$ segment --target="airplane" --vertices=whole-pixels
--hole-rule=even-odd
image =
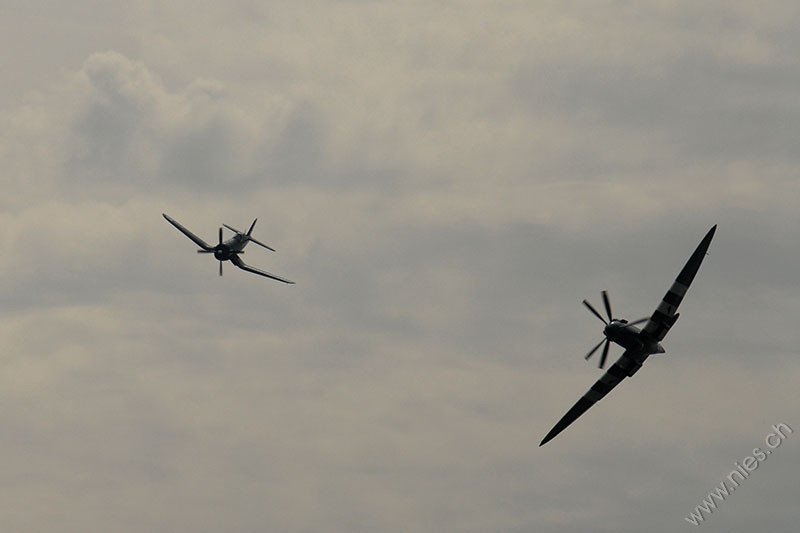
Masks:
[[[666,352],[660,343],[679,317],[677,309],[700,267],[717,227],[715,224],[704,237],[652,315],[632,322],[623,319],[613,318],[610,304],[606,290],[601,292],[608,321],[585,299],[582,303],[604,323],[604,339],[585,356],[587,360],[604,344],[599,366],[603,369],[611,341],[626,349],[618,359],[591,388],[561,419],[541,441],[540,447],[555,437],[597,402],[604,397],[626,377],[631,377],[639,370],[650,355]],[[645,322],[644,327],[640,331],[635,325]]]
[[[226,224],[222,225],[235,233],[233,237],[223,242],[223,227],[219,228],[219,243],[212,247],[168,215],[162,212],[164,218],[201,248],[197,253],[212,253],[219,262],[219,275],[223,276],[222,262],[229,260],[240,269],[289,284],[294,284],[294,282],[277,276],[245,264],[238,255],[244,253],[245,246],[251,242],[275,252],[274,249],[260,242],[250,235],[258,219],[254,220],[246,234]]]

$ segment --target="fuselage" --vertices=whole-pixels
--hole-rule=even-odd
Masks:
[[[664,353],[664,349],[659,342],[652,340],[638,328],[632,325],[628,325],[627,321],[614,319],[604,328],[604,334],[611,341],[623,347],[626,351],[626,356],[637,363],[642,363],[650,355],[656,353]]]
[[[583,304],[599,319],[605,323],[604,333],[606,338],[585,356],[586,360],[604,344],[604,349],[600,366],[602,369],[608,350],[608,343],[613,342],[623,347],[625,351],[619,358],[572,407],[554,426],[541,442],[540,446],[546,444],[605,396],[627,377],[633,376],[651,354],[661,353],[665,351],[660,342],[674,325],[679,316],[677,309],[697,273],[716,230],[716,224],[709,231],[695,250],[654,312],[648,317],[629,323],[624,320],[614,319],[606,291],[602,293],[609,322],[585,299]],[[640,331],[635,325],[642,322],[647,322]]]
[[[214,257],[220,261],[230,260],[235,255],[242,253],[249,240],[249,239],[246,235],[238,234],[233,237],[219,244],[214,247]]]

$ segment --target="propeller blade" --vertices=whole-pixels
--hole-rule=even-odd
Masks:
[[[197,253],[204,254],[215,253],[215,250],[211,249],[209,250],[197,250]]]
[[[223,229],[221,226],[219,229],[219,244],[222,244],[223,240]]]
[[[599,367],[600,369],[604,368],[604,367],[609,350],[610,342],[606,338],[605,343],[605,344],[601,358],[599,363]]]
[[[613,317],[607,291],[603,290],[602,293],[603,300],[606,312],[607,312],[608,317],[609,321],[613,320],[612,315]]]
[[[643,317],[627,324],[626,323],[627,326],[636,325],[647,321],[650,320],[650,317]]]
[[[222,261],[219,261],[219,276],[222,276],[223,274],[223,268]]]
[[[589,353],[585,356],[585,360],[588,360],[599,348],[605,341],[606,343],[606,339],[602,339],[597,345],[593,347]]]
[[[583,304],[596,316],[605,324],[609,324],[608,323],[600,314],[587,300],[583,300]]]

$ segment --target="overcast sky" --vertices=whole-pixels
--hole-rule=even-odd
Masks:
[[[334,1],[4,1],[0,12],[0,293],[0,517],[4,531],[231,532],[674,532],[698,527],[706,532],[796,532],[799,431],[791,436],[700,527],[685,518],[781,422],[799,430],[800,190],[800,9],[796,2]],[[545,447],[539,441],[602,373],[581,357],[602,338],[602,324],[580,304],[608,289],[616,315],[632,319],[651,314],[702,236],[716,223],[717,235],[659,355]],[[210,242],[223,222],[244,229],[257,217],[254,235],[279,251],[248,247],[246,262],[297,282],[288,286],[226,266],[224,274],[160,216],[164,211]]]

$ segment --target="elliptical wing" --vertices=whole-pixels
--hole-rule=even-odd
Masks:
[[[655,311],[642,329],[642,333],[659,342],[663,339],[679,316],[676,311],[684,296],[696,275],[705,256],[717,227],[715,224],[705,236],[685,265]]]
[[[620,383],[628,374],[625,368],[630,362],[626,351],[583,396],[576,403],[559,421],[544,438],[541,442],[539,446],[546,444],[576,420],[592,406],[601,399]]]

